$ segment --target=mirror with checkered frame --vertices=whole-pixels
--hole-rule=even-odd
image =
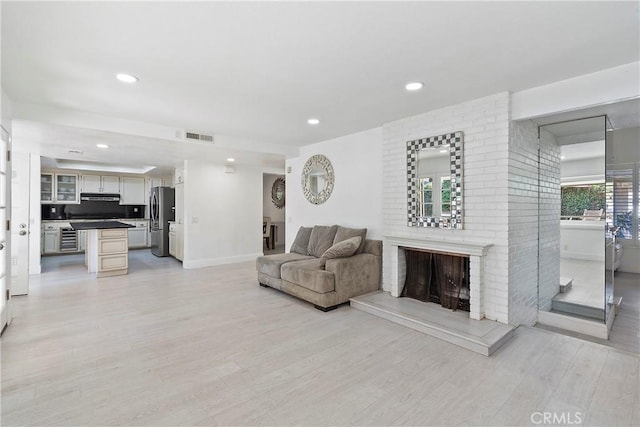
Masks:
[[[407,142],[408,225],[409,226],[462,229],[462,155],[463,133],[460,131],[447,134],[415,140]]]

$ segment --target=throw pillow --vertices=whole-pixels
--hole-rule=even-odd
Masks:
[[[322,258],[330,259],[334,258],[349,257],[355,254],[359,247],[362,240],[360,236],[356,236],[351,238],[347,239],[335,244],[328,249],[323,253]]]
[[[290,252],[305,255],[307,255],[308,246],[311,233],[313,228],[311,227],[300,227],[298,231],[294,241],[290,249]]]
[[[311,233],[307,250],[307,254],[317,258],[321,257],[324,252],[333,245],[333,243],[338,226],[337,225],[329,226],[321,226],[315,225]]]
[[[334,241],[334,244],[353,237],[358,236],[361,238],[361,242],[356,253],[362,253],[364,249],[365,242],[367,230],[366,228],[357,229],[338,226]]]

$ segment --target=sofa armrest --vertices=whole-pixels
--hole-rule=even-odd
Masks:
[[[329,259],[326,261],[325,270],[334,273],[335,281],[335,290],[341,299],[347,299],[351,297],[364,294],[378,290],[381,282],[381,267],[382,262],[381,257],[367,253],[362,253],[350,257]]]

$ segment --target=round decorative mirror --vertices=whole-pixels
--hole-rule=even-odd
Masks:
[[[276,208],[281,209],[285,206],[285,179],[279,176],[274,182],[271,191],[271,195],[272,201]]]
[[[310,203],[317,204],[323,204],[330,196],[334,186],[334,173],[332,165],[328,158],[323,155],[318,154],[310,157],[305,164],[302,173],[302,186],[305,197]]]

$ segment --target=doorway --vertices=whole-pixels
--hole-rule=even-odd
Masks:
[[[277,174],[263,173],[263,252],[266,254],[285,253],[285,221],[286,199],[286,186],[285,175]]]
[[[637,261],[638,205],[638,169],[640,164],[639,131],[637,124],[616,129],[608,116],[603,114],[578,119],[575,114],[564,121],[562,115],[544,118],[538,121],[538,181],[539,185],[538,214],[538,302],[539,308],[538,323],[605,340],[609,339],[616,315],[621,310],[626,314],[638,311],[637,298],[632,298],[621,308],[619,296],[627,291],[628,275],[634,275],[638,281]],[[640,290],[636,285],[631,294],[638,294]],[[635,333],[640,319],[635,319]],[[620,278],[621,292],[616,289]]]

